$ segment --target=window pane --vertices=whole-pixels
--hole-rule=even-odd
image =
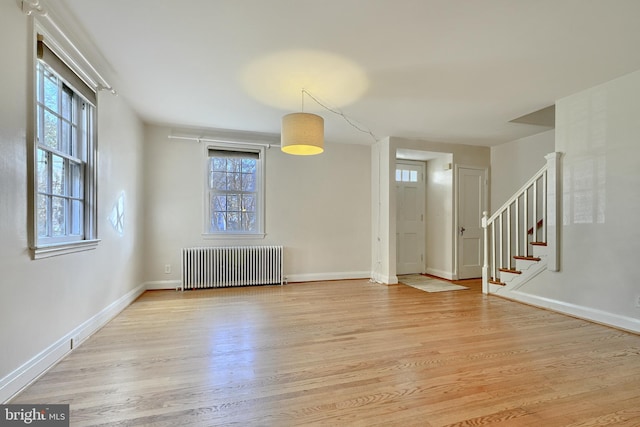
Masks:
[[[417,176],[417,171],[410,171],[410,181],[412,182],[416,182],[418,181]]]
[[[245,173],[250,173],[252,174],[256,172],[256,165],[257,163],[255,159],[242,159],[242,172]]]
[[[51,191],[53,194],[64,195],[65,193],[65,160],[61,157],[56,155],[52,155],[52,186]]]
[[[213,157],[215,158],[211,158],[211,169],[214,171],[226,171],[226,159],[224,158],[217,158]]]
[[[407,170],[402,170],[402,181],[404,182],[408,182],[409,180],[409,171]]]
[[[49,193],[49,176],[48,169],[47,152],[41,149],[37,149],[37,180],[38,192],[43,193]]]
[[[215,195],[213,198],[213,211],[216,212],[222,211],[226,211],[226,196],[224,195]]]
[[[397,169],[396,170],[396,182],[400,182],[401,180],[401,170]]]
[[[212,231],[225,231],[226,229],[226,214],[223,212],[215,212],[212,216],[212,220],[211,227]]]
[[[72,117],[72,111],[73,92],[69,88],[65,86],[62,92],[62,109],[61,113],[62,117],[70,122],[73,122]]]
[[[58,197],[51,197],[52,205],[52,236],[64,236],[66,233],[66,224],[65,199]]]
[[[256,199],[255,195],[243,195],[242,198],[242,208],[243,212],[255,212],[256,210],[256,205],[255,201]]]
[[[71,124],[68,122],[63,120],[61,123],[62,125],[62,132],[59,149],[63,152],[72,155],[72,143],[71,139],[72,135],[71,128]]]
[[[230,211],[239,211],[241,206],[240,203],[240,196],[236,194],[230,194],[228,195],[227,196],[227,210]]]
[[[241,172],[242,159],[234,158],[227,158],[227,171],[230,172]]]
[[[48,222],[48,197],[44,195],[38,195],[37,217],[37,221],[38,237],[45,237],[49,235],[49,231],[47,226]]]
[[[81,168],[80,164],[69,162],[70,172],[70,184],[69,182],[70,190],[70,196],[77,198],[83,198],[83,192],[81,176]]]
[[[215,171],[211,173],[210,186],[210,188],[217,190],[225,190],[227,189],[226,180],[226,173],[224,172],[219,172]]]
[[[59,108],[58,103],[59,98],[58,85],[57,78],[49,72],[45,72],[44,87],[44,102],[45,106],[55,112],[59,112]]]
[[[242,230],[241,229],[240,222],[240,216],[239,212],[228,212],[227,215],[227,230],[238,231]]]
[[[233,191],[240,191],[242,188],[242,178],[241,180],[242,174],[240,173],[228,173],[227,176],[227,189]]]
[[[47,146],[58,150],[58,118],[50,112],[46,111],[44,113],[44,139],[43,143]]]
[[[83,226],[82,221],[82,203],[77,200],[72,200],[71,203],[70,231],[70,234],[78,236],[78,235],[82,235]]]
[[[246,231],[255,231],[256,229],[256,217],[255,213],[244,213],[242,214],[243,222],[243,230]]]
[[[249,192],[255,191],[255,174],[250,174],[244,173],[246,174],[242,174],[242,186],[241,190],[244,191],[251,191]]]

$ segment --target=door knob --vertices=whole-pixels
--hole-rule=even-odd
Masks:
[[[460,230],[460,234],[463,235],[466,230],[464,227],[461,227]]]

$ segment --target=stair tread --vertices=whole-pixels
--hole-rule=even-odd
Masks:
[[[531,245],[540,246],[547,246],[547,242],[530,242]]]
[[[506,272],[516,274],[522,274],[522,271],[514,269],[506,268],[500,268],[499,271],[504,272]]]
[[[542,259],[538,257],[528,256],[513,256],[514,259],[524,260],[533,261],[539,261]]]
[[[495,285],[506,286],[506,284],[505,283],[498,280],[496,280],[493,278],[492,278],[488,280],[488,282]]]

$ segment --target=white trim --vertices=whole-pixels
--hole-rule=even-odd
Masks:
[[[144,284],[138,286],[110,304],[99,312],[63,336],[19,367],[0,380],[0,402],[8,402],[11,398],[40,377],[82,342],[109,322],[134,301],[146,290]]]
[[[589,307],[581,306],[561,301],[529,294],[519,291],[509,291],[493,294],[501,297],[530,305],[541,308],[547,309],[589,321],[601,324],[636,333],[640,333],[640,319],[619,315]]]
[[[176,290],[181,288],[182,286],[181,280],[160,280],[162,281],[157,281],[145,282],[144,285],[146,290]]]
[[[336,280],[365,279],[371,278],[371,272],[367,271],[353,271],[351,272],[333,272],[321,273],[299,274],[286,275],[286,282],[290,283],[295,282],[329,281]]]
[[[203,230],[202,237],[206,239],[262,239],[265,237],[266,217],[266,151],[267,147],[251,143],[241,144],[243,143],[234,144],[218,142],[218,143],[203,144],[204,149],[205,167],[203,175],[202,205],[203,219]],[[227,232],[210,232],[210,227],[211,215],[209,202],[210,190],[208,182],[209,176],[209,149],[231,150],[259,153],[256,175],[259,181],[259,185],[256,192],[258,195],[258,210],[256,211],[258,226],[256,232],[245,232],[241,233]]]
[[[97,248],[100,239],[96,239],[92,240],[84,240],[61,244],[54,244],[47,246],[31,248],[33,255],[33,259],[42,259],[62,255],[79,252],[93,250]]]
[[[371,272],[370,276],[372,281],[379,283],[388,285],[393,284],[397,284],[398,282],[398,277],[395,275],[384,275],[379,273],[373,272]]]
[[[432,268],[426,268],[426,269],[425,273],[431,275],[443,278],[449,280],[457,280],[457,278],[452,272],[448,271],[440,270]]]

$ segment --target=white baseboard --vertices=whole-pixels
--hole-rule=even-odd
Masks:
[[[623,316],[593,308],[581,306],[565,302],[529,294],[519,291],[505,291],[494,294],[495,295],[534,306],[547,309],[589,321],[632,332],[636,333],[640,333],[640,319]]]
[[[371,272],[370,277],[374,282],[387,285],[396,284],[398,283],[398,277],[395,275],[392,276],[388,275],[383,275],[375,272]]]
[[[167,289],[174,290],[181,287],[181,280],[165,280],[163,281],[156,281],[148,282],[144,283],[145,289],[148,290],[163,290]]]
[[[144,284],[137,287],[115,301],[95,315],[62,337],[18,368],[0,380],[0,402],[7,402],[20,391],[37,379],[72,350],[115,317],[143,293],[145,289]]]
[[[368,271],[357,271],[353,272],[340,272],[322,273],[300,274],[295,274],[287,275],[287,283],[300,282],[319,281],[342,280],[357,279],[370,278],[372,274]]]
[[[430,268],[426,268],[425,273],[434,276],[449,280],[457,280],[457,279],[452,272]]]

